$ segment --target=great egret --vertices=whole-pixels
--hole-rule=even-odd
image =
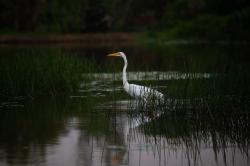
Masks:
[[[137,99],[141,99],[146,102],[147,102],[150,100],[155,100],[160,101],[162,102],[164,98],[164,95],[156,90],[144,86],[133,84],[129,84],[127,80],[126,70],[128,65],[127,59],[125,54],[122,52],[118,52],[116,53],[109,54],[106,56],[118,57],[122,57],[124,61],[123,73],[122,74],[123,83],[123,87],[126,92],[133,97],[134,97]]]

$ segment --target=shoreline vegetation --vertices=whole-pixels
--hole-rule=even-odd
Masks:
[[[38,0],[31,3],[26,0],[22,2],[15,0],[12,3],[6,0],[3,0],[0,6],[0,44],[13,43],[77,43],[81,42],[86,43],[98,43],[99,42],[116,44],[122,42],[135,44],[140,43],[144,40],[149,43],[160,44],[173,40],[202,41],[250,41],[250,0],[244,0],[238,1],[232,0],[228,1],[224,0],[204,0],[192,1],[188,0],[168,1],[161,1],[156,3],[152,0],[148,0],[128,1],[126,2],[114,0],[95,0],[91,1],[87,0],[81,0],[67,1],[63,4],[58,0],[51,1]]]
[[[6,32],[0,30],[0,45],[13,44],[77,44],[81,43],[81,45],[108,45],[129,45],[146,44],[148,43],[156,45],[173,41],[188,41],[201,43],[212,42],[225,42],[232,43],[236,41],[242,43],[242,42],[249,43],[250,39],[250,7],[246,7],[246,8],[222,15],[210,14],[203,14],[197,15],[189,19],[172,18],[165,19],[167,20],[156,21],[154,26],[150,28],[149,25],[140,26],[132,30],[120,29],[116,30],[112,29],[93,32],[90,31],[82,32],[77,31],[61,32],[54,31],[50,32],[44,32],[40,33],[35,31],[29,31],[21,32],[13,30]],[[132,24],[127,26],[131,27],[136,26]]]
[[[209,39],[207,42],[199,40],[189,42],[182,40],[169,40],[170,43],[166,43],[167,39],[162,39],[155,37],[151,37],[146,33],[125,33],[118,32],[114,33],[94,33],[78,34],[56,35],[34,35],[30,34],[8,35],[0,35],[0,47],[4,48],[0,51],[0,66],[1,64],[0,73],[1,77],[0,88],[0,96],[19,96],[19,95],[36,97],[43,96],[51,96],[71,93],[77,91],[82,80],[81,74],[85,72],[92,72],[96,71],[98,67],[97,62],[93,59],[89,59],[83,56],[80,60],[74,53],[66,52],[65,53],[61,50],[50,48],[50,46],[75,47],[100,47],[104,46],[106,47],[111,46],[111,48],[117,47],[141,45],[147,47],[159,50],[160,49],[164,52],[170,52],[169,55],[177,55],[182,54],[177,51],[164,46],[164,44],[184,44],[188,42],[187,44],[198,43],[205,44],[210,42],[215,44],[217,43]],[[41,50],[40,48],[32,47],[34,45],[43,45],[47,47]],[[18,47],[24,45],[25,49],[18,49]],[[158,48],[153,46],[158,45],[164,47]],[[209,58],[209,54],[203,56]],[[229,40],[228,43],[235,42]],[[12,46],[17,48],[12,50]],[[150,39],[156,39],[152,41],[152,43]],[[192,69],[192,65],[191,67],[186,69]],[[8,47],[5,50],[4,47]],[[173,56],[173,58],[179,56]]]
[[[182,39],[194,41],[227,41],[232,42],[237,41],[250,42],[250,31],[249,33],[250,25],[250,8],[248,8],[243,10],[234,12],[230,14],[224,16],[208,15],[204,15],[198,16],[192,19],[188,20],[176,21],[175,25],[164,28],[158,31],[148,31],[145,36],[145,38],[155,41],[162,42],[174,40],[178,39]]]
[[[73,56],[69,56],[69,55],[59,50],[49,49],[42,50],[32,49],[28,50],[13,50],[11,55],[9,54],[10,50],[6,52],[1,50],[0,59],[0,63],[1,67],[0,72],[1,77],[0,88],[0,98],[3,97],[4,98],[20,96],[29,97],[33,98],[43,96],[52,96],[63,95],[71,93],[77,91],[78,88],[81,81],[81,74],[85,71],[87,71],[89,66],[87,61],[80,61]]]

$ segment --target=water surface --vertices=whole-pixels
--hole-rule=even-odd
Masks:
[[[249,107],[249,78],[248,74],[250,62],[247,58],[250,52],[248,45],[231,45],[209,44],[190,44],[148,48],[140,47],[103,47],[97,48],[65,47],[53,48],[41,47],[1,48],[1,56],[10,56],[19,52],[41,52],[47,49],[54,49],[59,50],[82,61],[88,59],[90,64],[89,72],[82,73],[82,80],[78,92],[63,97],[27,99],[22,96],[18,96],[14,98],[1,97],[0,108],[0,165],[54,165],[62,166],[75,165],[140,165],[146,166],[159,165],[240,165],[245,166],[249,165],[249,144],[250,140]],[[136,101],[128,96],[123,90],[120,72],[123,64],[122,59],[108,59],[105,55],[115,50],[123,51],[128,54],[129,65],[128,70],[128,79],[133,83],[150,86],[164,93],[165,97],[174,101],[175,106],[165,110],[159,116],[151,118],[150,110],[139,109]]]

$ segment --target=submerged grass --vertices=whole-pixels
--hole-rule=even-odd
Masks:
[[[65,53],[59,50],[50,49],[40,50],[32,49],[24,50],[14,51],[10,53],[10,51],[6,52],[2,51],[0,57],[0,79],[1,77],[0,86],[0,95],[3,97],[20,96],[32,96],[32,97],[44,95],[53,95],[69,93],[77,90],[80,84],[82,72],[87,71],[91,68],[91,64],[85,59],[80,59],[75,56]]]

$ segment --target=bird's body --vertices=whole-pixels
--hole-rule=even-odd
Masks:
[[[148,87],[134,84],[129,84],[127,80],[126,69],[128,64],[127,59],[124,53],[123,52],[119,52],[117,53],[107,55],[110,56],[115,56],[122,57],[124,61],[123,73],[122,75],[123,83],[123,87],[126,92],[131,96],[136,98],[137,99],[141,99],[147,102],[149,100],[163,100],[164,96],[162,93]]]
[[[151,98],[156,99],[163,99],[164,95],[160,92],[158,92],[158,91],[144,86],[133,84],[129,84],[129,88],[124,88],[127,93],[132,96],[136,98],[137,99],[144,99],[146,101]]]

